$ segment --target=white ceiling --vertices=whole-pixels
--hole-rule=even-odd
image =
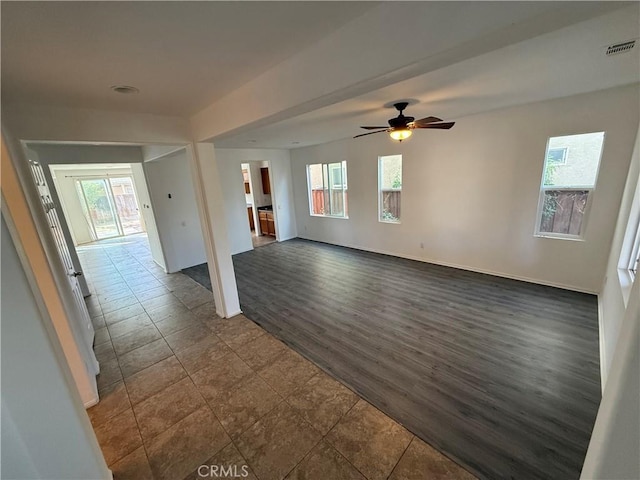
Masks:
[[[194,113],[325,36],[377,4],[372,2],[70,2],[1,2],[2,101],[8,101],[186,116]],[[141,90],[136,96],[116,94],[110,90],[110,85],[133,85]]]
[[[295,54],[300,53],[379,4],[370,2],[2,2],[2,102],[31,103],[185,116],[192,115]],[[397,112],[383,109],[383,105],[395,100],[410,98],[415,100],[406,113],[419,118],[432,114],[448,120],[492,109],[597,90],[640,81],[639,46],[631,53],[605,58],[604,46],[640,36],[639,4],[605,2],[596,7],[609,13],[363,94],[367,89],[351,91],[353,98],[288,119],[261,127],[248,127],[214,139],[217,147],[236,148],[294,148],[350,137],[362,132],[357,125],[383,124]],[[572,3],[553,25],[568,25],[585,15],[593,3]],[[538,9],[531,10],[530,32],[550,31],[548,20]],[[141,89],[140,95],[117,95],[108,88],[115,84],[131,84]],[[398,22],[398,31],[410,38],[410,32],[402,32],[403,22]],[[553,10],[558,3],[549,3],[547,10]],[[447,134],[423,131],[420,135]],[[453,23],[450,28],[460,30],[461,26]],[[487,12],[496,5],[487,3]],[[432,4],[437,13],[438,2]]]
[[[384,105],[399,99],[412,99],[417,102],[404,113],[418,118],[433,115],[449,120],[489,110],[598,90],[640,81],[640,44],[631,52],[609,57],[605,56],[606,45],[640,37],[639,10],[635,5],[473,58],[300,116],[257,129],[244,131],[231,137],[215,139],[216,146],[223,148],[296,148],[354,136],[364,132],[358,125],[385,125],[388,119],[398,114],[394,109],[385,109]],[[418,131],[416,135],[444,135],[443,131]],[[355,141],[368,141],[366,137]]]

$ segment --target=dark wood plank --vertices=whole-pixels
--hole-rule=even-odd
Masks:
[[[596,297],[588,295],[481,274],[297,239],[234,256],[234,263],[242,308],[246,315],[336,377],[433,446],[482,478],[571,479],[579,476],[600,399]]]

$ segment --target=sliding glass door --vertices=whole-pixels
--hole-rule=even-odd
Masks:
[[[80,179],[75,182],[82,209],[93,237],[97,240],[138,233],[144,231],[131,177],[117,177],[113,178],[102,178]]]
[[[144,231],[139,211],[133,183],[131,177],[120,177],[116,178],[109,178],[112,193],[117,215],[123,236],[138,233]]]

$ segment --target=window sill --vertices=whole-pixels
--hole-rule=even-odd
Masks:
[[[622,268],[618,268],[618,277],[625,307],[626,309],[629,299],[630,295],[634,281],[634,277],[628,269]]]
[[[400,220],[396,221],[380,220],[379,218],[379,223],[388,224],[401,224],[401,222]]]
[[[540,233],[536,233],[533,237],[550,239],[565,240],[581,242],[583,242],[586,240],[584,238],[577,236],[566,235],[558,234],[550,234],[546,233],[544,234]]]
[[[347,220],[350,218],[347,216],[342,216],[324,215],[314,214],[310,214],[310,217],[323,218],[338,219],[343,220]]]

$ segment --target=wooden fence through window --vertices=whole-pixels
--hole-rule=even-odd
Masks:
[[[541,232],[557,233],[575,235],[579,236],[589,193],[589,191],[585,190],[578,191],[574,190],[546,190],[544,193],[543,209],[540,228]]]
[[[327,190],[319,189],[312,189],[312,210],[314,215],[327,215],[331,213],[328,210],[328,205],[326,206],[327,210],[325,212],[325,203],[328,203],[329,192]],[[340,189],[335,191],[332,191],[331,204],[335,213],[342,212],[346,215],[346,205],[347,191],[344,192],[344,198]]]

